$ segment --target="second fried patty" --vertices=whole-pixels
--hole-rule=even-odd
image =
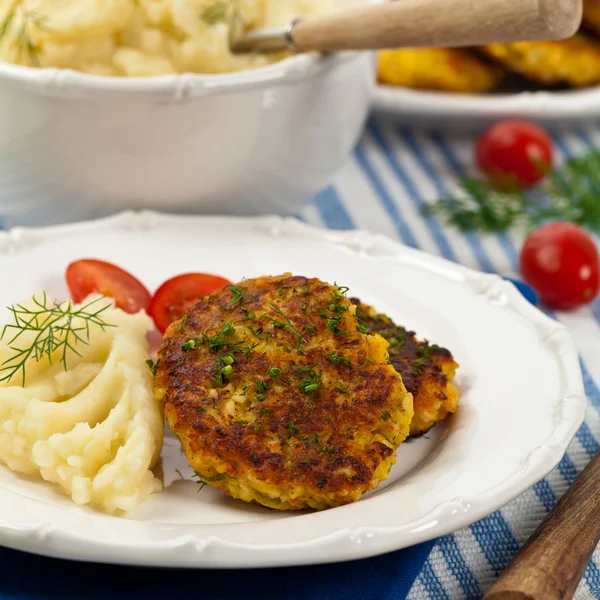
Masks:
[[[378,333],[390,343],[388,350],[391,363],[401,375],[407,390],[413,395],[414,415],[410,428],[410,436],[415,437],[422,435],[438,423],[457,410],[459,399],[458,389],[452,383],[458,366],[449,350],[416,338],[416,333],[396,324],[387,316],[379,313],[374,308],[362,303],[357,299],[351,299],[356,308],[356,315],[366,326],[370,333]]]
[[[165,406],[166,418],[181,443],[193,468],[203,481],[234,497],[282,510],[309,508],[321,509],[351,503],[386,479],[395,461],[397,446],[407,437],[413,413],[412,400],[395,368],[388,363],[387,343],[381,336],[371,335],[356,319],[354,305],[345,297],[345,290],[315,279],[288,275],[244,280],[199,301],[182,321],[172,324],[165,335],[154,380],[155,395]]]

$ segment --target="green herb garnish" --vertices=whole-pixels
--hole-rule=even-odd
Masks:
[[[347,366],[351,366],[351,361],[336,353],[331,353],[325,356],[330,360],[330,362],[334,364],[343,364]]]
[[[425,209],[426,214],[440,215],[461,231],[503,232],[517,225],[528,229],[552,220],[570,221],[600,234],[600,150],[595,149],[587,153],[567,160],[551,174],[537,189],[532,191],[514,190],[504,192],[496,191],[488,181],[474,178],[465,178],[460,181],[458,193],[447,195]]]
[[[271,310],[276,314],[283,320],[281,321],[269,316],[266,317],[273,323],[276,328],[282,328],[286,329],[292,333],[296,339],[297,348],[298,352],[301,352],[301,343],[306,343],[306,339],[295,329],[293,324],[290,319],[286,316],[280,308],[273,304],[270,305]]]
[[[147,366],[148,365],[149,369],[153,376],[156,376],[157,370],[160,364],[161,360],[162,359],[159,359],[155,362],[150,359],[149,358],[146,362]]]
[[[14,333],[8,344],[13,354],[0,365],[0,381],[9,381],[20,372],[22,385],[25,385],[27,362],[32,359],[38,362],[46,358],[52,366],[55,361],[62,363],[64,370],[67,371],[67,361],[70,353],[81,356],[76,348],[77,344],[89,345],[92,324],[100,327],[102,331],[115,326],[105,322],[102,315],[113,303],[102,303],[107,298],[98,298],[78,308],[70,301],[60,304],[50,301],[44,291],[41,297],[32,297],[33,307],[28,307],[18,304],[8,307],[14,318],[14,322],[5,326],[0,336],[2,340],[9,331]],[[33,334],[32,341],[24,348],[12,345],[25,333]]]

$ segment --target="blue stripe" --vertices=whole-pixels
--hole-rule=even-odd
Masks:
[[[478,583],[471,571],[464,558],[461,550],[457,543],[455,536],[451,534],[440,539],[437,545],[446,561],[449,569],[459,584],[465,596],[468,600],[481,598],[482,592]]]
[[[588,399],[596,409],[600,410],[600,391],[588,370],[583,361],[581,359],[580,363],[585,392]]]
[[[589,564],[585,572],[584,577],[584,582],[588,585],[593,597],[596,598],[600,598],[600,570],[593,559]]]
[[[533,489],[536,495],[539,499],[547,512],[551,510],[556,503],[557,499],[547,480],[544,479],[534,485]]]
[[[427,205],[413,181],[409,176],[407,172],[398,160],[389,144],[376,125],[372,121],[369,126],[369,131],[381,149],[390,167],[405,190],[409,198],[416,206],[420,210]],[[428,217],[424,221],[440,251],[443,256],[448,259],[456,262],[456,257],[445,236],[439,224],[435,219]]]
[[[389,216],[391,217],[400,238],[406,245],[417,248],[418,245],[411,231],[388,190],[371,164],[363,148],[359,146],[355,151],[355,156],[357,161],[371,185],[376,192]]]
[[[331,229],[342,230],[354,229],[356,228],[345,208],[337,192],[332,185],[318,195],[315,202],[327,227]]]
[[[480,547],[495,576],[498,577],[502,571],[518,551],[519,546],[502,514],[498,511],[490,515],[481,521],[474,523],[470,528]]]
[[[431,564],[430,557],[425,562],[421,571],[419,578],[427,591],[429,596],[433,600],[449,600],[448,594],[435,573]]]
[[[446,164],[454,173],[457,178],[464,178],[467,174],[467,170],[461,163],[456,155],[450,146],[442,136],[436,133],[431,136],[434,143],[445,160]],[[499,233],[495,235],[500,245],[503,249],[511,264],[516,274],[519,271],[518,262],[518,254],[509,236],[505,233]]]
[[[404,128],[398,130],[407,143],[418,163],[433,183],[439,196],[443,196],[447,195],[449,191],[442,179],[436,171],[430,161],[423,149],[412,133]],[[478,236],[468,231],[465,237],[475,256],[482,270],[489,272],[496,272]]]

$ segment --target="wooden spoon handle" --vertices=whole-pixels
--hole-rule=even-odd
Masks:
[[[573,35],[580,25],[582,13],[582,0],[397,0],[379,5],[360,7],[317,18],[308,18],[297,23],[291,33],[296,48],[301,51],[375,50],[388,48],[411,47],[449,47],[472,46],[519,41],[548,40],[564,39]]]
[[[571,600],[600,537],[600,454],[598,452],[589,464],[501,575],[483,600]]]

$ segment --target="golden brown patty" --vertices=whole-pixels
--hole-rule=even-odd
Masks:
[[[490,91],[499,84],[504,75],[504,69],[497,65],[490,64],[464,49],[434,48],[417,48],[415,49],[402,49],[381,51],[378,56],[378,77],[380,82],[385,84],[420,89],[468,93],[478,93]]]
[[[458,391],[452,383],[458,365],[448,350],[417,339],[415,333],[397,325],[388,317],[356,299],[351,300],[357,307],[357,315],[364,323],[371,333],[377,333],[391,343],[388,349],[391,363],[401,375],[407,390],[413,395],[414,415],[410,428],[410,435],[414,437],[422,435],[458,408],[459,396]]]
[[[496,44],[483,47],[482,51],[507,67],[534,81],[548,85],[568,84],[575,87],[585,86],[600,83],[600,43],[579,33],[570,39],[560,41],[520,42],[509,44]]]
[[[165,336],[154,382],[156,397],[164,403],[168,422],[181,442],[190,463],[201,479],[231,496],[278,509],[326,508],[352,502],[387,478],[396,457],[396,447],[407,437],[413,413],[412,400],[396,370],[388,362],[387,341],[360,331],[354,308],[341,289],[318,280],[287,275],[244,280],[200,301],[183,320],[170,326]]]

